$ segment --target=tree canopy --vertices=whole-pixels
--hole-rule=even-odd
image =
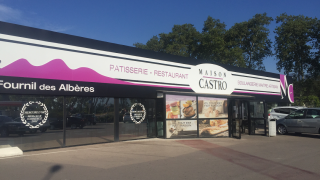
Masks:
[[[146,44],[138,43],[133,44],[135,47],[154,51],[205,60],[214,62],[264,71],[265,67],[262,61],[267,57],[275,57],[278,72],[283,70],[286,75],[293,74],[295,82],[294,90],[297,103],[313,106],[320,101],[320,20],[300,15],[288,15],[285,13],[279,15],[275,19],[278,26],[273,30],[276,35],[273,43],[269,37],[269,31],[268,27],[273,20],[273,17],[268,17],[266,13],[261,14],[257,14],[247,21],[236,23],[227,30],[225,23],[213,18],[209,16],[203,24],[202,32],[198,32],[192,24],[174,25],[170,33],[161,33],[148,40]],[[272,50],[272,44],[274,47],[274,53]]]
[[[226,64],[232,65],[240,67],[245,67],[244,59],[242,55],[243,51],[240,48],[232,46],[232,43],[228,42],[226,35],[226,31],[227,32],[225,23],[221,23],[219,19],[214,19],[209,16],[205,22],[203,27],[199,45],[197,49],[197,57],[200,59]]]
[[[276,58],[278,59],[277,66],[278,70],[284,69],[285,74],[289,74],[291,72],[297,72],[297,77],[300,81],[305,78],[305,73],[310,72],[310,63],[312,60],[312,43],[313,29],[317,19],[306,17],[302,15],[296,16],[288,15],[285,13],[278,16],[277,15],[276,22],[281,24],[275,30],[276,35],[275,40],[275,44]]]
[[[264,58],[272,55],[271,44],[271,40],[268,38],[269,34],[269,29],[265,26],[268,26],[273,19],[272,17],[268,17],[266,13],[262,14],[256,14],[253,18],[243,22],[237,23],[232,27],[228,31],[227,36],[230,42],[232,42],[234,47],[239,47],[243,52],[243,57],[245,61],[247,68],[252,69],[256,69],[265,71],[265,68],[263,64],[263,60]]]
[[[171,32],[167,33],[161,33],[157,36],[153,36],[146,44],[139,43],[135,43],[134,46],[139,48],[176,55],[211,61],[241,67],[260,70],[265,70],[263,63],[263,59],[268,56],[272,55],[271,46],[271,42],[268,37],[269,33],[269,29],[267,27],[273,19],[265,14],[256,14],[252,19],[236,24],[228,30],[226,29],[226,25],[218,19],[215,19],[209,16],[205,22],[201,33],[197,31],[195,27],[191,24],[174,25]]]

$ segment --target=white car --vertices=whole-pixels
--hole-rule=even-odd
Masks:
[[[279,106],[274,108],[273,108],[268,115],[268,119],[270,120],[271,119],[275,119],[277,120],[285,117],[290,114],[290,113],[299,109],[305,108],[307,107],[299,106]]]

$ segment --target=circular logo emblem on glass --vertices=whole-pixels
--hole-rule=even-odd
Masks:
[[[28,103],[24,104],[20,113],[20,116],[22,123],[29,127],[30,129],[37,128],[38,128],[43,125],[47,121],[48,115],[48,111],[45,105],[39,101],[29,101]]]
[[[130,116],[132,121],[136,123],[134,124],[138,124],[142,123],[145,118],[146,114],[145,106],[140,103],[136,103],[132,105],[130,111]]]

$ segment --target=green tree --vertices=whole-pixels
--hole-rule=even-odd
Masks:
[[[230,44],[231,47],[236,47],[240,48],[243,52],[243,56],[247,68],[261,70],[265,71],[265,68],[263,64],[263,60],[264,58],[272,55],[271,45],[272,43],[268,37],[269,33],[269,29],[267,27],[273,19],[272,17],[268,17],[266,13],[262,14],[257,14],[247,21],[241,22],[242,23],[237,23],[233,26],[227,31],[227,40]]]
[[[312,58],[310,62],[310,65],[308,71],[311,75],[313,77],[320,77],[320,20],[316,20],[316,21],[313,26],[312,31],[312,43],[313,47],[312,54]]]
[[[177,55],[185,57],[189,57],[196,58],[196,50],[199,43],[200,34],[192,24],[185,24],[181,25],[176,25],[172,28],[172,32],[168,33],[169,34],[163,33],[159,34],[161,43],[163,42],[163,52],[170,54]]]
[[[245,65],[244,60],[242,54],[242,50],[239,48],[230,46],[231,43],[227,41],[225,36],[227,31],[225,23],[221,23],[219,19],[214,19],[209,16],[205,22],[203,27],[199,46],[197,50],[198,58],[220,63],[232,65],[240,67],[244,67]]]
[[[293,77],[295,100],[294,106],[295,105],[301,106],[299,105],[301,105],[309,107],[320,107],[320,81],[320,76],[316,77],[311,76],[310,74],[306,74],[306,78],[304,79],[299,80],[298,78],[298,74],[296,73],[292,73],[289,75]]]
[[[296,72],[298,80],[302,80],[305,78],[305,74],[310,67],[310,63],[312,60],[312,36],[314,32],[313,29],[317,19],[306,17],[302,15],[297,16],[287,15],[285,12],[276,18],[276,23],[281,23],[275,30],[276,35],[275,38],[275,48],[277,61],[277,69],[280,71],[282,68],[284,70],[285,74],[289,74],[291,72]]]
[[[158,36],[154,36],[149,40],[148,40],[146,44],[141,43],[137,43],[133,44],[135,47],[143,49],[150,50],[157,52],[163,52],[164,50],[163,43]]]
[[[177,55],[185,57],[189,57],[196,58],[197,54],[196,55],[196,50],[198,46],[200,37],[200,34],[192,24],[184,24],[182,25],[174,25],[171,32],[167,33],[161,33],[157,36],[153,36],[146,44],[138,43],[133,44],[135,47],[143,49],[152,50],[158,52],[162,52],[170,54]]]

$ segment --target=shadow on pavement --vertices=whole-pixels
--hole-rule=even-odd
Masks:
[[[49,180],[53,177],[54,173],[56,173],[62,169],[62,166],[60,165],[56,165],[52,166],[49,170],[47,174],[42,180]]]

